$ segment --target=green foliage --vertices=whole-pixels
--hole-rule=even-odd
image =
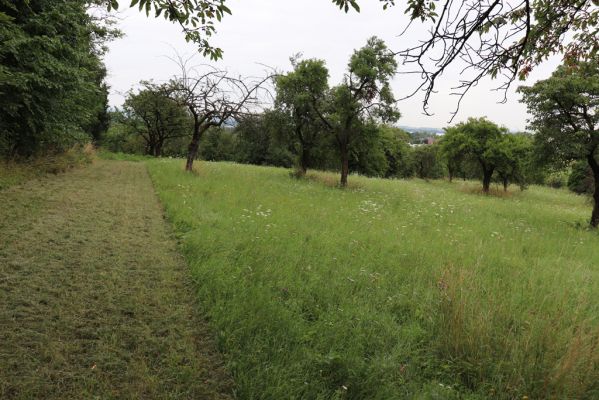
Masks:
[[[232,161],[236,160],[238,145],[238,139],[236,134],[231,129],[217,128],[210,128],[201,139],[200,154],[201,159],[209,161]]]
[[[350,153],[355,153],[361,151],[356,148],[356,143],[364,142],[368,138],[360,138],[369,131],[365,127],[373,122],[382,123],[392,123],[399,119],[400,114],[395,105],[395,101],[390,84],[390,79],[396,74],[397,64],[393,54],[381,39],[373,37],[368,40],[366,45],[353,53],[348,64],[348,70],[341,85],[331,88],[330,103],[327,109],[326,123],[327,127],[334,135],[341,161],[341,185],[346,186],[349,169],[349,163]]]
[[[117,109],[109,112],[108,114],[110,122],[108,131],[104,134],[100,143],[101,147],[109,152],[117,153],[142,154],[145,152],[145,142],[141,136],[142,135],[137,134],[121,110]]]
[[[568,179],[568,175],[566,171],[560,170],[562,171],[554,171],[548,174],[546,178],[544,183],[548,186],[552,188],[562,188],[567,186]]]
[[[299,61],[292,58],[293,71],[276,78],[276,94],[275,107],[282,117],[289,120],[289,126],[276,131],[292,135],[287,139],[291,142],[298,161],[298,173],[303,174],[315,165],[315,147],[322,146],[326,139],[326,128],[319,113],[325,106],[328,89],[328,73],[324,61],[312,59]]]
[[[100,149],[98,153],[99,158],[105,160],[122,161],[126,161],[139,162],[151,159],[153,157],[144,155],[127,153],[120,152],[116,152],[108,151],[104,149]]]
[[[349,164],[350,170],[366,176],[381,177],[385,177],[389,168],[389,161],[387,156],[387,152],[384,146],[386,144],[381,135],[381,131],[376,124],[368,124],[361,127],[361,131],[352,144],[352,150],[350,156]],[[391,148],[389,152],[393,152]]]
[[[535,141],[539,158],[547,164],[563,168],[572,161],[585,160],[592,171],[594,183],[594,208],[589,222],[592,227],[599,227],[599,163],[598,159],[599,137],[599,60],[596,56],[592,62],[566,64],[559,67],[548,79],[539,81],[530,87],[520,87],[519,91],[523,94],[523,100],[532,116],[531,127],[536,130]]]
[[[567,185],[569,190],[578,194],[592,194],[594,191],[594,180],[592,171],[586,161],[582,160],[581,161],[575,162],[572,167],[572,170],[568,178]]]
[[[237,141],[236,157],[238,162],[260,165],[270,165],[286,167],[291,167],[294,163],[294,156],[285,144],[281,144],[273,133],[273,130],[280,126],[281,116],[275,110],[259,115],[248,116],[239,122],[235,130]]]
[[[445,175],[444,172],[439,153],[439,145],[423,145],[415,147],[413,151],[412,158],[413,168],[416,176],[422,179],[437,179],[441,178]]]
[[[522,189],[526,187],[530,179],[527,175],[529,168],[529,163],[532,157],[531,155],[533,151],[532,140],[529,136],[525,135],[511,134],[504,134],[499,144],[497,151],[499,155],[496,172],[504,186],[505,191],[510,182],[517,183]]]
[[[512,151],[511,139],[507,139],[507,129],[499,126],[485,118],[470,118],[464,123],[460,123],[453,127],[447,129],[441,143],[442,152],[452,173],[460,168],[465,160],[476,163],[480,166],[483,182],[483,191],[488,192],[493,173],[501,168],[504,172],[517,170],[517,162],[515,158],[521,151]]]
[[[440,156],[446,163],[450,181],[457,175],[464,172],[465,164],[468,159],[468,156],[465,151],[465,145],[466,141],[465,134],[459,127],[449,127],[445,129],[445,133],[440,140],[439,144],[440,148]]]
[[[573,161],[586,159],[590,153],[596,155],[596,150],[599,143],[599,132],[596,128],[599,118],[599,65],[595,62],[560,66],[548,79],[539,81],[532,86],[528,87],[522,86],[517,90],[523,95],[522,99],[532,116],[531,127],[535,132],[535,140],[536,150],[540,159],[551,165],[558,167],[568,166]]]
[[[129,127],[134,134],[141,136],[145,144],[145,154],[161,156],[164,147],[172,139],[187,137],[191,135],[191,120],[186,109],[168,96],[170,88],[168,84],[157,85],[150,82],[141,82],[142,87],[137,93],[129,92],[123,106],[123,113],[121,122]]]
[[[184,31],[186,40],[196,43],[204,56],[208,56],[213,60],[217,60],[222,57],[222,49],[212,46],[208,39],[215,33],[215,20],[220,22],[226,14],[231,14],[231,10],[225,5],[225,0],[186,0],[175,2],[168,0],[131,0],[130,7],[137,6],[140,11],[144,11],[149,16],[150,12],[153,12],[155,17],[163,16],[165,19],[180,25]],[[116,0],[105,0],[109,10],[118,8],[120,3]]]
[[[105,116],[107,89],[102,83],[106,72],[100,58],[103,50],[101,44],[115,32],[98,25],[94,19],[86,13],[87,2],[80,0],[57,1],[49,0],[14,1],[0,0],[0,13],[2,19],[0,33],[0,154],[28,156],[40,153],[64,151],[74,144],[87,142],[91,137],[98,139],[105,128]]]
[[[383,176],[389,178],[407,178],[413,176],[413,167],[412,150],[408,143],[410,138],[409,134],[401,129],[386,125],[381,125],[377,128],[379,129],[381,145],[385,153],[388,167]]]
[[[179,237],[202,303],[236,384],[236,396],[245,399],[487,399],[594,398],[599,389],[596,343],[599,338],[599,283],[597,234],[563,221],[583,222],[589,206],[585,199],[568,192],[536,187],[501,198],[468,194],[477,187],[472,183],[451,184],[441,181],[367,179],[356,175],[347,190],[340,191],[322,184],[331,174],[311,172],[315,179],[291,180],[287,170],[225,163],[201,163],[201,177],[181,172],[180,161],[150,160],[147,164],[158,194]]]

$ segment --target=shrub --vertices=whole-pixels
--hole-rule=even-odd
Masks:
[[[63,173],[74,168],[92,163],[96,157],[96,151],[91,142],[83,145],[77,144],[65,152],[35,158],[19,159],[0,161],[0,190],[47,174],[54,174]]]
[[[549,174],[546,179],[545,182],[546,185],[553,188],[561,188],[566,186],[568,177],[566,172],[564,171],[560,171],[558,172],[554,172]]]

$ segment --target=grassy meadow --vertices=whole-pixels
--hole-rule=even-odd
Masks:
[[[477,193],[477,182],[395,181],[351,176],[348,190],[335,188],[336,174],[312,173],[304,181],[291,178],[288,170],[226,163],[198,163],[196,174],[184,174],[182,160],[147,161],[151,178],[179,240],[220,348],[236,383],[236,396],[241,399],[478,399],[599,398],[599,234],[585,229],[591,208],[585,199],[562,190],[534,187],[522,192],[515,188],[506,196],[484,196]]]

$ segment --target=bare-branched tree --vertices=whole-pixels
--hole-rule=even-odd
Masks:
[[[221,70],[206,65],[198,67],[189,66],[191,59],[185,60],[178,56],[177,61],[181,70],[181,74],[170,81],[170,97],[188,109],[193,121],[193,129],[189,145],[185,170],[192,171],[194,161],[197,156],[201,137],[210,127],[219,127],[225,124],[234,122],[245,116],[259,112],[268,101],[270,94],[268,86],[273,76],[258,78],[232,76],[225,70]]]
[[[513,80],[525,78],[531,70],[553,54],[563,54],[567,62],[575,62],[588,59],[599,51],[599,0],[474,0],[456,1],[408,0],[408,11],[412,21],[419,19],[431,23],[430,35],[417,45],[397,52],[403,58],[404,64],[416,66],[415,70],[408,72],[421,74],[422,81],[410,96],[424,90],[424,110],[427,115],[430,97],[435,91],[439,79],[449,66],[457,62],[462,66],[461,77],[453,92],[459,99],[454,116],[464,95],[484,77],[503,78],[497,89],[504,92],[504,98]]]

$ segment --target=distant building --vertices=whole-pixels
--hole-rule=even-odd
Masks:
[[[438,141],[438,138],[436,137],[427,137],[425,138],[419,139],[410,143],[410,146],[414,147],[418,146],[427,145],[432,145]]]

